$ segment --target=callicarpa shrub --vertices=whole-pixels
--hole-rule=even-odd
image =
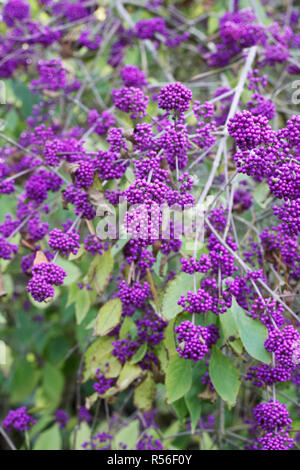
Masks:
[[[300,254],[298,242],[300,229],[300,61],[300,12],[295,2],[254,1],[172,2],[168,1],[6,0],[1,5],[0,68],[0,197],[0,449],[105,450],[296,450],[300,447],[299,412],[300,354],[299,314]]]

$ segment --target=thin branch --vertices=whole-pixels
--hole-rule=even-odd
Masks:
[[[0,426],[0,433],[3,437],[9,446],[11,450],[17,450],[15,446],[10,438],[2,426]]]

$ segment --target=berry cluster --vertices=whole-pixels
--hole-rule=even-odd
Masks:
[[[191,99],[192,101],[192,92],[179,82],[167,84],[164,88],[163,87],[160,91],[158,99],[158,105],[160,108],[169,112],[173,111],[178,113],[182,113],[189,110]]]
[[[278,402],[278,400],[272,400],[267,403],[261,403],[253,409],[253,414],[255,421],[255,425],[260,428],[265,432],[263,436],[257,439],[253,448],[261,450],[287,450],[293,446],[293,439],[289,435],[288,431],[290,430],[292,421],[289,416],[286,406]]]
[[[202,254],[199,260],[200,261],[195,260],[192,256],[190,259],[181,258],[182,270],[182,271],[190,274],[194,274],[196,272],[206,273],[211,269],[212,265],[211,261],[208,255]]]
[[[116,380],[111,378],[106,378],[104,373],[103,375],[99,368],[96,372],[96,380],[93,386],[94,390],[100,395],[103,395],[108,390],[115,384]]]
[[[71,252],[75,255],[78,251],[80,247],[79,240],[80,240],[80,236],[77,232],[73,231],[69,231],[65,233],[61,230],[56,228],[49,233],[49,242],[48,240],[49,245],[54,251],[58,251],[61,255],[68,256]]]
[[[24,432],[29,430],[36,422],[34,418],[27,413],[27,407],[21,407],[15,410],[10,410],[8,414],[2,423],[4,427],[8,432],[14,429],[18,431]]]
[[[214,324],[207,327],[202,327],[199,325],[195,325],[189,321],[183,321],[179,326],[175,328],[175,332],[178,336],[177,335],[177,339],[179,343],[179,347],[176,349],[179,353],[179,357],[182,357],[186,359],[190,359],[195,362],[204,358],[207,354],[212,345],[216,343],[219,338],[218,329]]]
[[[53,285],[58,286],[62,285],[64,279],[67,274],[61,267],[53,263],[40,263],[35,265],[32,269],[32,273],[33,275],[27,286],[27,291],[31,293],[31,294],[35,301],[41,302],[45,300],[50,297],[54,297],[54,290]]]

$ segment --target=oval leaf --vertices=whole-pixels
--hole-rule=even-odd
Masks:
[[[146,342],[142,344],[142,345],[138,350],[132,357],[130,362],[133,364],[135,364],[141,361],[144,357],[147,351],[147,342]]]
[[[85,365],[84,369],[83,382],[84,382],[94,376],[97,369],[101,368],[103,361],[107,363],[111,352],[114,348],[112,342],[116,338],[112,337],[101,337],[91,344],[87,350],[85,354]]]
[[[223,333],[227,343],[229,347],[233,349],[237,354],[241,355],[243,351],[243,345],[239,338],[239,332],[236,324],[235,319],[230,309],[229,309],[219,317]]]
[[[122,312],[122,304],[120,299],[116,298],[108,301],[107,303],[102,306],[96,318],[95,333],[93,333],[97,336],[104,336],[111,332],[119,323],[121,318]]]
[[[120,446],[120,442],[121,443],[126,445],[126,450],[130,450],[134,449],[138,440],[139,434],[139,420],[135,419],[137,420],[132,421],[128,426],[124,427],[115,435],[114,442],[114,449],[118,450],[123,448]]]
[[[143,370],[139,367],[139,366],[128,363],[126,363],[123,367],[121,371],[120,375],[116,384],[118,391],[126,389],[130,384],[140,376],[144,374]]]
[[[186,394],[190,389],[192,382],[192,370],[190,361],[176,356],[173,356],[169,362],[167,369],[166,376],[166,394],[168,403],[171,403],[177,400]]]
[[[135,388],[134,395],[134,403],[137,408],[144,411],[151,411],[152,405],[155,395],[156,389],[156,385],[151,372],[148,372],[146,378]]]
[[[219,395],[223,400],[231,405],[235,404],[240,385],[240,375],[238,369],[236,369],[228,358],[224,355],[222,353],[218,347],[213,346],[212,351],[212,355],[210,360],[209,369],[210,378],[216,390]]]
[[[97,254],[94,258],[90,266],[88,273],[88,283],[93,285],[96,290],[99,296],[104,290],[109,280],[113,267],[113,257],[110,249],[102,255]]]
[[[256,359],[267,364],[269,364],[271,361],[270,353],[264,348],[264,343],[268,336],[268,332],[266,327],[258,320],[255,320],[247,316],[244,310],[233,300],[231,310],[242,342],[249,355]]]
[[[162,316],[167,320],[169,320],[176,317],[183,309],[177,302],[181,295],[186,295],[187,291],[193,291],[194,285],[193,276],[184,272],[182,272],[171,281],[168,286],[162,301]],[[197,274],[197,281],[201,275]]]
[[[62,446],[62,440],[60,431],[59,426],[60,425],[56,424],[49,429],[40,434],[34,446],[34,450],[60,450]]]
[[[75,310],[76,320],[77,324],[79,324],[83,321],[87,314],[90,308],[91,303],[89,293],[86,289],[82,289],[77,292],[75,303]]]

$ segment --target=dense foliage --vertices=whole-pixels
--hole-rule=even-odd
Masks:
[[[299,320],[300,253],[298,243],[300,228],[300,118],[299,114],[300,36],[299,9],[290,1],[286,10],[281,1],[151,0],[143,1],[101,0],[7,0],[2,5],[0,29],[1,128],[0,133],[0,288],[1,302],[0,325],[0,446],[4,449],[235,449],[282,450],[299,448],[299,422],[300,345]]]

